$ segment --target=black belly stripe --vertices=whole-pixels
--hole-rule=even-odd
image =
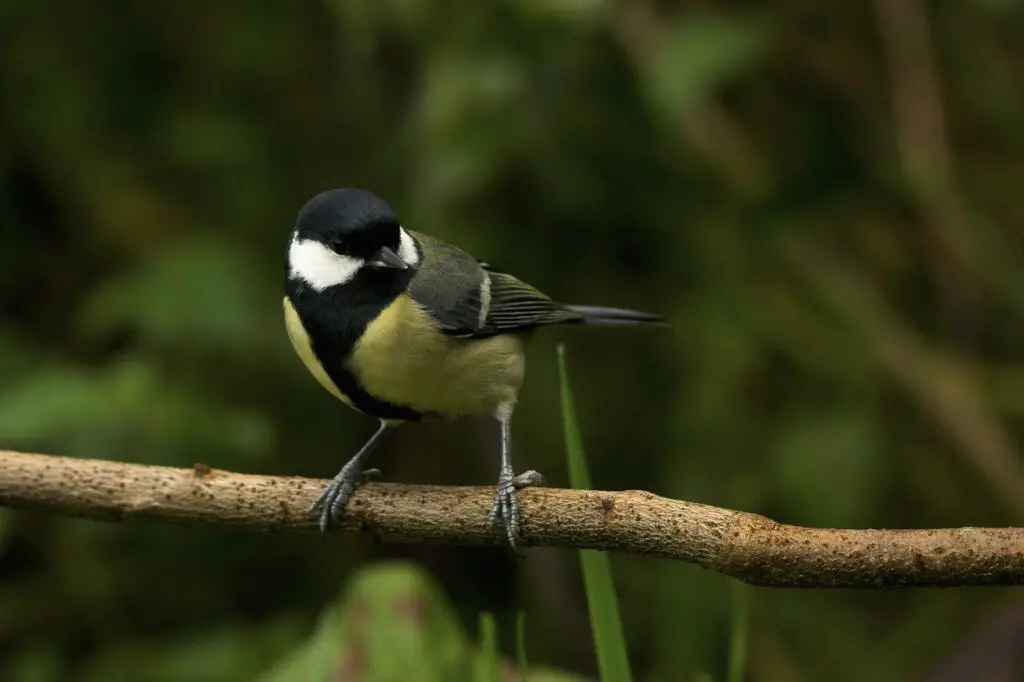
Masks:
[[[413,421],[420,421],[425,415],[410,407],[379,400],[367,391],[345,364],[355,345],[371,321],[375,319],[398,294],[391,291],[381,292],[377,287],[344,286],[331,288],[321,292],[314,291],[302,282],[289,279],[286,284],[286,292],[297,312],[309,337],[313,351],[330,379],[358,410],[374,418]]]
[[[406,406],[379,400],[368,393],[352,373],[337,363],[333,367],[321,361],[328,375],[340,391],[351,400],[354,407],[365,414],[380,419],[387,419],[411,421],[419,421],[424,418],[424,414]],[[314,351],[320,357],[324,357],[320,350],[314,341]]]

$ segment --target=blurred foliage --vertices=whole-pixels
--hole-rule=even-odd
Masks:
[[[445,682],[451,680],[473,680],[484,682],[513,679],[517,674],[514,664],[500,660],[495,647],[495,620],[487,615],[481,618],[481,642],[479,651],[471,647],[458,621],[431,580],[419,569],[410,565],[384,563],[362,571],[353,576],[342,599],[325,613],[313,637],[303,646],[267,674],[259,678],[260,682],[301,682],[331,679],[399,682],[406,680],[422,680],[426,682]],[[581,677],[535,668],[529,671],[529,679],[539,682],[583,682]]]
[[[612,2],[608,0],[531,0],[461,5],[428,2],[120,3],[8,0],[0,10],[0,447],[168,464],[203,463],[246,471],[329,476],[373,428],[310,381],[288,345],[280,318],[283,249],[294,214],[308,197],[330,186],[367,186],[393,203],[406,224],[448,239],[564,300],[644,308],[671,316],[674,332],[559,329],[537,335],[514,427],[518,469],[537,468],[564,486],[554,338],[571,349],[580,423],[596,488],[630,488],[752,510],[792,523],[885,527],[1024,524],[1024,366],[1020,331],[1024,313],[1023,88],[1024,5],[1014,0],[962,2]],[[105,525],[5,511],[0,518],[0,679],[33,682],[121,679],[253,679],[289,652],[299,652],[318,615],[357,568],[393,556],[417,561],[443,585],[464,628],[491,611],[504,659],[515,651],[515,613],[527,612],[526,647],[532,663],[597,674],[573,551],[536,550],[523,562],[500,550],[376,546],[361,538],[332,540],[143,525]],[[926,669],[1013,598],[1002,590],[866,594],[751,590],[745,676],[758,681],[907,679]],[[616,555],[612,560],[634,675],[639,679],[726,679],[732,615],[727,580],[689,566]],[[375,458],[390,480],[490,484],[497,472],[496,429],[469,422],[401,429]]]

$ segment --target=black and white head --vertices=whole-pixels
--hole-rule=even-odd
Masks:
[[[348,284],[358,277],[381,283],[405,277],[421,263],[422,253],[416,241],[400,224],[393,210],[385,201],[366,190],[347,188],[322,192],[307,202],[299,212],[289,245],[287,262],[289,279],[319,291]]]

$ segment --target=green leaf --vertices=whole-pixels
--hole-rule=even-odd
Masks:
[[[181,241],[152,261],[104,283],[86,304],[79,319],[79,326],[87,336],[102,336],[127,328],[138,334],[142,343],[147,345],[213,349],[248,354],[265,346],[273,335],[266,333],[272,323],[279,332],[280,318],[270,319],[270,311],[278,312],[280,296],[272,293],[238,244],[227,243],[211,238]]]
[[[363,680],[420,680],[424,682],[469,679],[473,660],[464,634],[457,619],[433,581],[422,571],[413,565],[401,563],[380,563],[363,570],[356,574],[346,588],[338,604],[325,612],[312,638],[299,650],[263,678],[260,682],[294,682],[330,679]]]
[[[766,30],[753,20],[688,13],[678,19],[668,30],[670,34],[660,43],[660,48],[650,61],[643,75],[643,83],[651,100],[668,115],[679,115],[710,94],[713,90],[741,73],[751,65],[765,42]]]
[[[512,670],[511,664],[499,659],[493,618],[488,613],[481,616],[482,645],[479,649],[468,640],[454,612],[431,577],[416,565],[399,562],[383,562],[363,569],[353,577],[337,603],[325,611],[316,630],[308,641],[261,678],[260,682],[310,682],[340,678],[352,682],[440,682],[508,678]],[[530,682],[583,682],[581,677],[553,670],[536,669],[530,672]]]
[[[54,367],[32,373],[0,394],[0,438],[9,447],[50,450],[63,454],[184,465],[194,463],[196,454],[221,461],[232,456],[253,457],[267,452],[274,436],[270,427],[259,415],[246,411],[227,408],[192,390],[168,380],[152,365],[140,360],[127,359],[100,371]]]
[[[608,555],[594,550],[579,550],[588,605],[601,679],[607,682],[628,682],[631,678],[627,651]],[[571,487],[579,489],[591,489],[591,482],[587,466],[572,393],[570,387],[564,346],[558,345],[558,355],[562,410]]]
[[[490,181],[510,158],[522,149],[526,132],[523,121],[507,118],[507,112],[527,89],[528,79],[520,63],[503,57],[490,55],[469,57],[442,56],[431,61],[427,67],[424,87],[420,96],[414,128],[424,151],[416,167],[416,196],[426,204],[441,202],[473,191]]]

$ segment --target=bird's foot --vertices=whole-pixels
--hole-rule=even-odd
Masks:
[[[503,522],[509,544],[514,551],[522,542],[518,500],[517,493],[518,489],[547,485],[543,475],[535,470],[529,470],[517,476],[510,467],[501,471],[498,482],[495,501],[489,514],[489,521],[492,525],[497,523],[500,518]]]
[[[351,495],[358,486],[367,481],[379,477],[381,472],[377,469],[360,470],[356,467],[351,467],[347,464],[332,480],[311,507],[308,512],[313,513],[319,511],[319,528],[321,533],[325,533],[332,523],[339,518]]]

